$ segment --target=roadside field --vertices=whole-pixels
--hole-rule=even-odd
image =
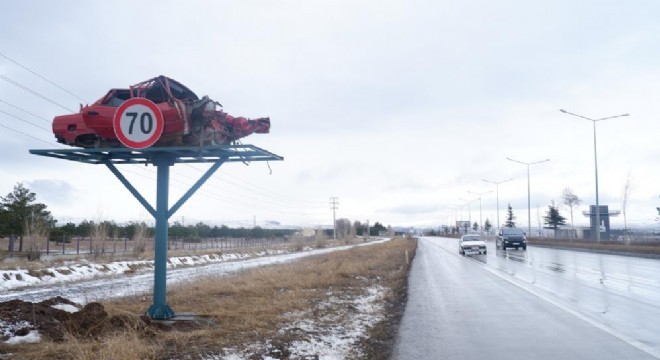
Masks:
[[[57,331],[42,331],[41,341],[33,344],[0,345],[0,357],[16,359],[304,359],[324,358],[380,359],[389,357],[405,302],[407,274],[416,246],[415,240],[396,239],[383,243],[324,254],[289,263],[262,267],[230,276],[206,278],[168,288],[168,304],[186,321],[151,321],[141,315],[151,300],[138,297],[88,304],[80,310],[69,315],[57,313],[61,320],[52,322]],[[41,309],[38,304],[32,304],[32,309]],[[185,313],[195,313],[186,318]]]

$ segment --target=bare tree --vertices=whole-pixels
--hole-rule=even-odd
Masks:
[[[347,219],[343,218],[341,218],[336,220],[335,224],[337,233],[336,234],[338,239],[343,239],[347,237],[350,233],[351,229],[351,221]]]
[[[569,208],[571,221],[571,227],[573,227],[573,209],[577,207],[582,203],[582,199],[577,196],[570,187],[566,187],[562,192],[562,196],[563,204]]]
[[[626,181],[624,186],[623,193],[622,211],[623,215],[624,223],[624,238],[627,242],[627,223],[626,212],[628,200],[631,192],[634,186],[633,183],[633,178],[630,172],[628,172]]]

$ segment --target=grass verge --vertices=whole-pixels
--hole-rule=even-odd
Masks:
[[[384,243],[334,252],[286,264],[262,267],[230,276],[208,278],[168,288],[168,304],[179,314],[190,312],[197,314],[195,321],[153,322],[141,315],[150,303],[138,297],[104,303],[88,317],[77,315],[75,324],[66,319],[61,321],[63,335],[56,339],[43,339],[39,344],[0,345],[0,354],[10,352],[15,359],[219,359],[228,354],[247,359],[261,359],[267,356],[276,359],[312,358],[321,355],[316,349],[329,337],[340,346],[349,347],[343,358],[362,359],[382,359],[389,358],[405,303],[407,276],[416,245],[414,240],[395,239]],[[352,336],[360,329],[360,335]]]

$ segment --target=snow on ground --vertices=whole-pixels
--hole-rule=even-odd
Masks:
[[[79,311],[81,309],[71,304],[57,304],[52,306],[54,308],[62,310],[70,313],[74,313]]]
[[[23,269],[13,270],[0,270],[0,287],[1,299],[5,301],[16,298],[35,302],[63,294],[70,300],[79,304],[84,304],[95,298],[112,298],[131,295],[152,289],[153,281],[151,272],[153,261],[122,261],[105,264],[97,264],[89,262],[67,264],[35,271]],[[279,331],[304,331],[304,340],[292,342],[290,350],[293,358],[305,359],[318,354],[318,359],[333,360],[356,356],[356,346],[359,340],[367,335],[367,329],[384,317],[381,299],[385,290],[381,287],[369,287],[362,296],[345,299],[340,298],[340,294],[327,293],[328,301],[317,305],[316,309],[328,309],[327,314],[312,321],[314,309],[286,315],[292,322]],[[196,256],[174,257],[168,259],[168,268],[175,270],[168,273],[168,283],[174,283],[202,276],[219,275],[255,267],[291,261],[309,256],[386,242],[391,239],[385,238],[359,244],[320,249],[309,248],[302,252],[290,253],[284,250],[269,250],[252,253],[230,254],[215,254]],[[16,331],[24,332],[32,326],[27,323],[6,323],[0,320],[0,341],[10,344],[41,341],[37,330],[31,330],[25,335],[17,336]],[[244,349],[228,349],[221,355],[206,355],[203,360],[239,360],[251,358],[251,355],[279,351],[267,340],[261,344],[254,344]],[[80,311],[75,305],[55,304],[55,308],[71,312]],[[264,360],[277,359],[266,355],[261,355]],[[121,274],[131,274],[131,276],[115,277]],[[210,266],[196,266],[192,265],[214,265]],[[132,290],[124,292],[123,288]]]
[[[327,293],[328,300],[307,311],[286,314],[292,321],[278,331],[279,336],[294,335],[300,340],[291,341],[287,348],[290,353],[290,358],[299,359],[340,360],[350,358],[356,358],[361,355],[358,344],[360,340],[367,337],[369,328],[383,319],[385,315],[382,299],[386,288],[379,286],[373,286],[366,289],[364,295],[346,299],[341,298],[331,292]],[[277,352],[267,339],[264,343],[248,345],[243,349],[225,349],[224,354],[206,355],[203,360],[240,360],[251,359],[258,355],[263,359],[276,359],[264,354]],[[311,314],[315,312],[325,314],[316,318]],[[317,311],[325,309],[329,311]]]
[[[0,289],[10,290],[30,286],[65,283],[94,278],[100,276],[108,276],[132,273],[139,269],[153,269],[154,261],[143,260],[127,261],[120,261],[103,264],[90,263],[83,259],[83,262],[47,268],[36,271],[24,269],[10,270],[0,270]],[[242,260],[250,258],[287,253],[283,250],[267,250],[253,253],[225,253],[196,256],[172,257],[168,259],[168,268],[174,268],[184,266],[204,265],[214,263]]]
[[[3,342],[7,344],[32,343],[39,342],[41,338],[37,330],[31,330],[26,334],[20,334],[19,336],[15,335],[22,330],[28,329],[32,327],[28,322],[23,321],[12,323],[8,323],[4,321],[0,320],[0,339],[7,339]]]
[[[41,337],[38,331],[34,330],[31,330],[27,335],[23,336],[15,336],[8,339],[8,340],[4,343],[9,344],[32,343],[37,343],[41,341]]]

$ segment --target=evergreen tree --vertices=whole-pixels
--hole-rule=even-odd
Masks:
[[[513,212],[512,208],[510,204],[508,204],[507,211],[506,219],[505,223],[505,227],[511,228],[515,227],[515,223],[514,221],[516,218]]]
[[[15,235],[19,237],[19,253],[23,248],[23,236],[26,231],[26,223],[38,224],[45,229],[51,229],[55,224],[56,220],[54,220],[50,212],[46,210],[47,206],[44,204],[36,202],[36,194],[32,192],[21,183],[17,183],[14,187],[13,191],[6,196],[1,198],[0,203],[0,233],[4,235]]]
[[[472,226],[472,229],[475,231],[477,231],[479,227],[478,223],[476,222],[474,222]]]
[[[489,232],[492,227],[492,225],[489,220],[488,217],[485,221],[484,226],[484,230],[485,228],[486,232]]]
[[[553,200],[553,202],[548,207],[548,211],[546,212],[546,216],[544,216],[544,223],[548,225],[548,226],[556,231],[559,225],[566,225],[566,218],[560,214]]]

